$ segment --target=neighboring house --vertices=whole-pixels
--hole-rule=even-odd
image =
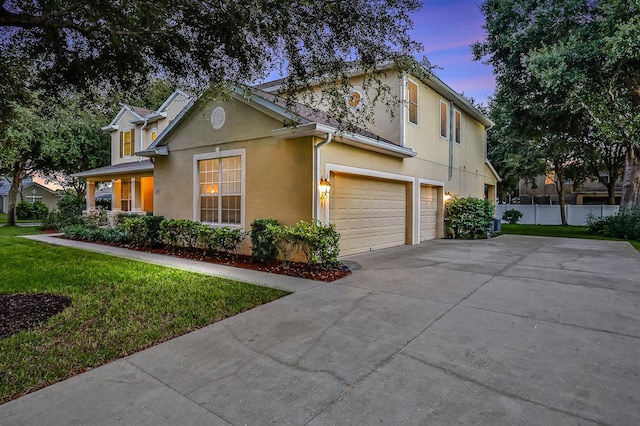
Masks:
[[[155,112],[139,107],[124,105],[109,125],[102,128],[111,133],[111,165],[74,174],[75,177],[85,177],[87,181],[87,209],[95,207],[96,183],[110,182],[113,194],[112,201],[112,212],[150,212],[154,210],[154,164],[147,158],[137,156],[135,152],[144,150],[155,141],[159,134],[169,126],[172,121],[191,99],[189,95],[180,90],[176,90],[169,97]]]
[[[606,187],[598,180],[587,180],[577,189],[573,189],[573,183],[570,179],[566,179],[564,183],[565,197],[565,204],[584,205],[595,205],[608,204],[608,193]],[[519,195],[518,199],[520,204],[559,204],[559,196],[556,189],[555,176],[553,172],[546,176],[539,176],[536,180],[536,189],[521,180],[519,184]],[[622,186],[622,182],[615,183],[615,189],[616,205],[620,204]],[[601,177],[608,180],[608,174],[603,174]]]
[[[30,177],[24,180],[20,186],[16,203],[23,201],[32,203],[39,201],[43,203],[48,207],[49,211],[56,210],[58,201],[62,197],[59,193],[43,185],[33,181]],[[3,178],[0,178],[0,213],[8,213],[9,197],[10,182]]]
[[[365,129],[342,131],[338,123],[325,112],[295,103],[293,113],[286,108],[284,100],[274,94],[279,82],[252,88],[253,95],[246,98],[244,89],[238,88],[230,98],[214,99],[209,96],[193,100],[170,122],[171,113],[152,124],[150,118],[160,115],[125,106],[106,129],[112,132],[112,166],[77,174],[88,178],[88,207],[94,206],[95,182],[113,180],[113,210],[152,211],[168,218],[187,218],[219,226],[228,226],[249,230],[252,221],[259,218],[273,218],[290,226],[301,220],[319,220],[325,223],[334,223],[341,234],[341,251],[344,255],[444,237],[444,195],[473,196],[495,200],[498,175],[486,159],[485,130],[494,123],[438,78],[425,72],[426,77],[420,78],[411,75],[384,77],[401,101],[392,119],[382,105],[376,107],[375,121]],[[362,78],[355,74],[352,79],[353,93],[348,102],[355,108],[368,97],[361,88]],[[153,141],[149,130],[156,125],[159,136]],[[183,93],[176,109],[188,100]]]

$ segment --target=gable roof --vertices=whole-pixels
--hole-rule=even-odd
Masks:
[[[138,119],[143,120],[144,116],[152,112],[145,108],[139,107],[135,107],[125,104],[121,104],[122,106],[121,108],[109,125],[102,127],[101,130],[106,131],[114,131],[119,129],[118,123],[124,114],[128,112],[134,115]]]
[[[283,122],[289,122],[295,125],[273,130],[272,136],[286,139],[310,135],[319,136],[331,133],[340,137],[342,141],[348,140],[372,149],[392,155],[404,157],[412,157],[417,154],[411,148],[398,145],[367,130],[360,128],[355,128],[348,131],[344,131],[340,122],[325,112],[294,101],[288,104],[286,99],[275,94],[254,88],[244,88],[235,86],[231,97]],[[192,100],[176,117],[173,121],[146,150],[136,152],[135,155],[152,157],[158,155],[167,155],[169,151],[166,147],[169,141],[169,136],[199,100],[204,98],[200,97]]]

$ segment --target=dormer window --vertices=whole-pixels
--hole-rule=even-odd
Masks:
[[[132,130],[128,130],[120,132],[120,158],[131,156],[133,155],[135,140],[135,129],[130,129]]]

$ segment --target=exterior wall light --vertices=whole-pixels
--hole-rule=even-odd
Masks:
[[[444,196],[444,200],[445,202],[449,201],[452,197],[451,193],[450,192],[446,192]]]
[[[331,184],[328,179],[326,175],[321,178],[320,183],[318,187],[320,195],[320,199],[322,200],[326,200],[328,199],[331,187]]]

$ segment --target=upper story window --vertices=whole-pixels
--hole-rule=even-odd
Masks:
[[[449,126],[448,121],[448,104],[442,101],[440,103],[440,136],[445,138],[448,137],[448,130]]]
[[[461,115],[460,111],[455,110],[454,112],[455,126],[455,142],[459,144],[461,143]]]
[[[135,142],[135,129],[130,129],[132,130],[128,130],[120,132],[120,158],[133,155]]]
[[[409,99],[408,105],[409,109],[409,114],[408,118],[409,122],[414,124],[418,124],[418,85],[412,81],[409,81],[408,85]]]

